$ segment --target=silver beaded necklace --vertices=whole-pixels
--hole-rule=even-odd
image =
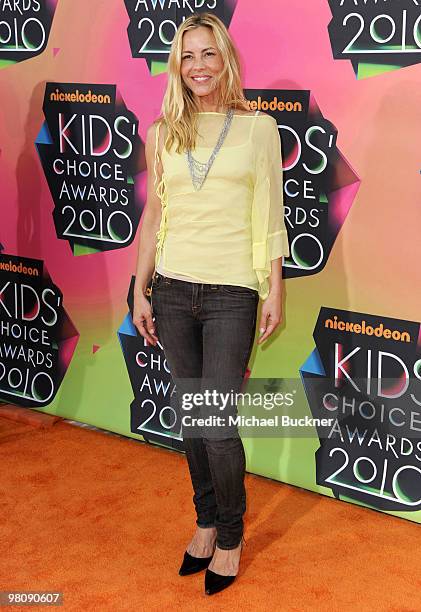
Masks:
[[[225,117],[223,126],[217,142],[213,151],[210,157],[206,163],[198,162],[193,156],[189,148],[186,153],[188,163],[192,180],[193,186],[196,190],[200,190],[207,176],[216,156],[220,149],[224,141],[230,127],[234,115],[234,111],[231,107],[227,112]]]

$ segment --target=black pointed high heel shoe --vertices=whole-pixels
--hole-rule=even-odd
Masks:
[[[228,587],[235,581],[236,575],[221,575],[207,568],[205,575],[205,592],[207,595],[211,595],[221,591]],[[242,553],[243,544],[245,541],[244,537],[242,537],[241,546],[241,551]]]
[[[213,557],[213,554],[207,557],[197,557],[193,556],[185,550],[184,554],[184,558],[179,570],[179,575],[182,576],[190,575],[201,571],[206,568],[209,564]],[[216,536],[213,545],[213,553],[216,546]]]
[[[182,576],[190,575],[201,571],[207,567],[212,559],[213,555],[206,557],[201,558],[195,557],[191,555],[185,550],[183,562],[179,570],[179,575]]]
[[[205,575],[205,592],[208,596],[214,594],[223,590],[232,584],[237,576],[227,575],[221,575],[207,568]]]

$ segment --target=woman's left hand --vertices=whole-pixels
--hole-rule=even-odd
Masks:
[[[259,328],[259,333],[262,334],[258,339],[257,344],[262,344],[275,330],[282,322],[283,318],[282,311],[282,292],[277,292],[275,293],[270,293],[266,300],[264,302],[262,307]]]

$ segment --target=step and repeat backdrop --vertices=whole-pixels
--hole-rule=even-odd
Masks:
[[[162,348],[146,345],[132,325],[133,287],[139,231],[146,199],[145,137],[148,126],[158,116],[165,87],[168,51],[177,26],[193,12],[212,11],[224,21],[239,49],[244,70],[244,88],[251,107],[275,116],[282,144],[285,215],[292,255],[284,261],[285,295],[284,324],[262,347],[255,344],[247,373],[249,380],[261,380],[266,392],[291,390],[282,410],[292,426],[244,437],[249,471],[414,521],[421,522],[421,451],[420,214],[421,3],[414,0],[294,0],[62,0],[0,0],[0,326],[0,400],[63,416],[183,452],[182,422],[171,398],[177,393]]]

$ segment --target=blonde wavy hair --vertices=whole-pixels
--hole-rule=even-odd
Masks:
[[[176,152],[181,153],[188,149],[194,150],[195,146],[197,130],[197,117],[196,112],[200,110],[195,102],[192,91],[185,84],[181,76],[181,63],[183,35],[187,31],[202,26],[209,27],[213,33],[223,61],[223,68],[217,79],[217,88],[219,92],[219,99],[218,104],[233,109],[249,110],[249,104],[244,95],[241,80],[241,68],[237,50],[223,22],[215,15],[208,12],[192,14],[178,28],[171,46],[168,62],[168,81],[161,109],[161,114],[155,123],[162,122],[166,124],[167,128],[166,148],[168,152],[175,141],[177,145]]]

